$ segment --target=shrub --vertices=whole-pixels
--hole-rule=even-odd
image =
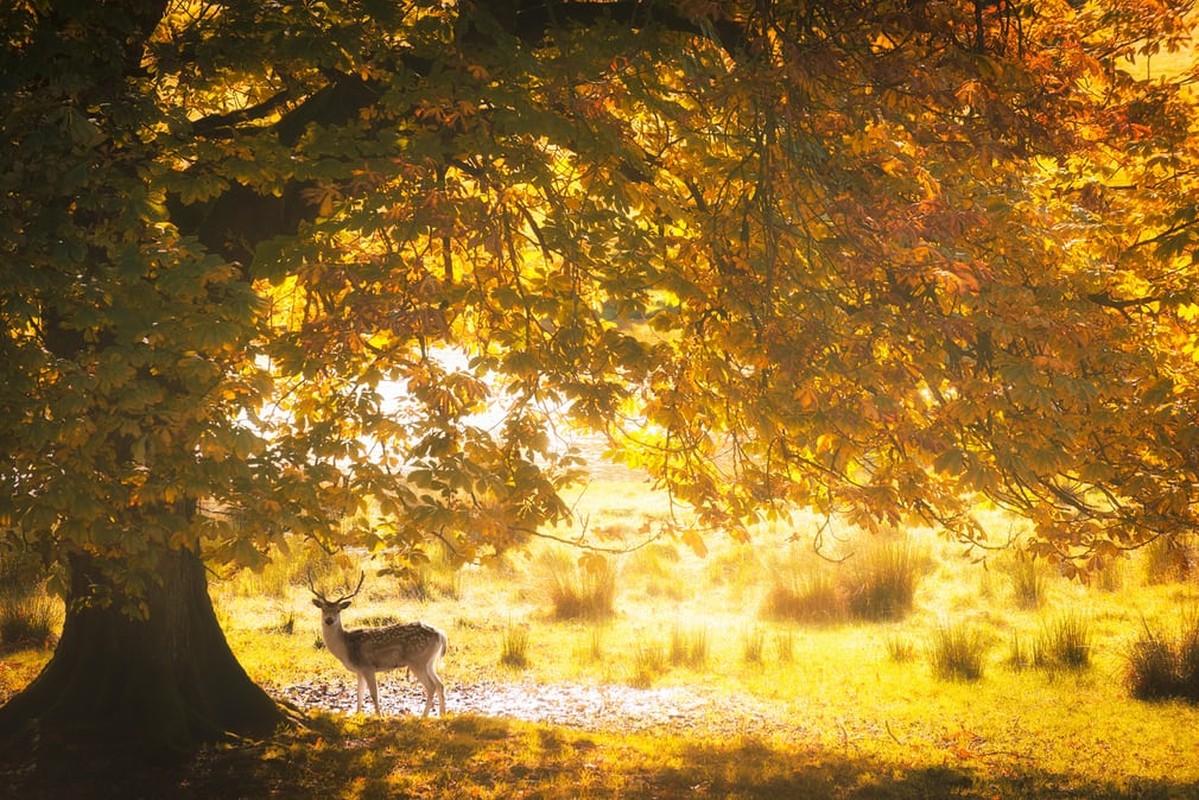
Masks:
[[[1061,668],[1077,670],[1090,666],[1091,636],[1090,620],[1081,615],[1070,612],[1059,617],[1045,626],[1034,644],[1032,656],[1034,666],[1051,671]]]
[[[933,636],[930,652],[931,663],[936,675],[943,679],[952,680],[976,681],[982,678],[989,642],[981,631],[960,623],[952,625],[944,625],[938,628]]]
[[[562,551],[549,551],[539,561],[543,585],[553,607],[555,617],[559,619],[604,619],[613,614],[616,589],[616,570],[608,559],[588,559],[584,566]]]
[[[887,539],[875,542],[851,561],[847,595],[850,613],[856,618],[868,620],[898,619],[911,610],[916,588],[927,567],[928,556],[914,547],[905,539]]]

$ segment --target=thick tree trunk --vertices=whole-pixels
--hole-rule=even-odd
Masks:
[[[37,679],[0,709],[0,742],[46,747],[137,748],[139,752],[184,753],[231,736],[267,735],[285,718],[282,708],[248,677],[232,653],[217,622],[208,594],[204,565],[194,553],[176,550],[165,558],[161,586],[151,587],[146,598],[150,616],[144,620],[131,620],[117,610],[70,602],[85,597],[90,575],[85,565],[74,571],[63,634],[53,656]]]

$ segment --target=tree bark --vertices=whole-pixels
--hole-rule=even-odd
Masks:
[[[96,572],[80,561],[73,570],[63,634],[49,663],[31,685],[0,708],[0,742],[50,752],[80,744],[93,751],[98,742],[106,749],[165,755],[190,753],[202,745],[233,737],[269,735],[285,718],[284,710],[248,677],[232,653],[217,622],[208,593],[204,567],[197,554],[180,549],[164,556],[160,584],[149,588],[145,599],[150,613],[146,619],[130,619],[117,609],[83,603]]]

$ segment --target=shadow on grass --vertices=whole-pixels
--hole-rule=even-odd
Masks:
[[[0,782],[14,798],[344,798],[351,800],[378,798],[689,798],[884,798],[999,797],[1156,798],[1199,797],[1199,786],[1148,782],[1121,784],[1080,783],[1074,778],[1028,770],[980,770],[967,766],[909,767],[802,745],[774,744],[751,738],[720,742],[678,734],[617,734],[593,733],[493,718],[458,715],[445,720],[337,718],[318,715],[307,729],[282,733],[271,741],[213,749],[183,763],[149,765],[135,753],[99,755],[87,753],[0,753]]]

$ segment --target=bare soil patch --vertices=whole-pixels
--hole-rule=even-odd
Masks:
[[[564,726],[584,730],[636,732],[665,728],[675,732],[714,735],[761,734],[795,727],[770,705],[751,697],[735,700],[692,686],[639,688],[615,684],[595,685],[488,681],[447,686],[447,713],[464,713]],[[317,709],[335,713],[352,714],[356,708],[355,682],[352,677],[344,681],[320,679],[276,689],[277,696],[305,710]],[[424,708],[423,689],[402,680],[392,680],[380,685],[380,701],[383,715],[419,714]],[[364,714],[375,712],[368,696],[364,700]]]

